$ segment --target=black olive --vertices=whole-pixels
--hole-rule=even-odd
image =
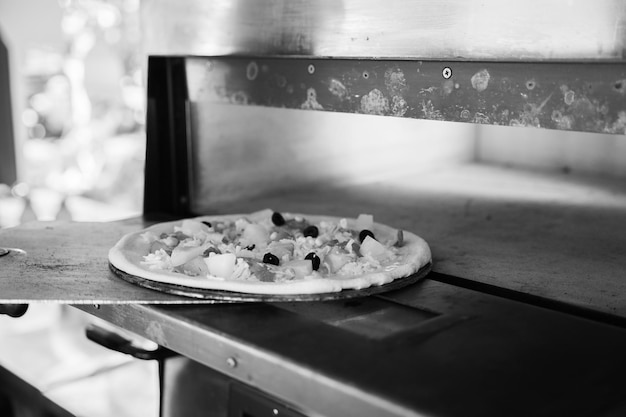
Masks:
[[[304,259],[313,261],[312,262],[312,266],[313,270],[318,270],[320,266],[321,262],[321,259],[313,252],[311,252],[307,254]]]
[[[310,237],[309,236],[314,238],[318,237],[319,233],[319,229],[315,226],[313,225],[309,225],[311,226],[307,226],[303,231],[303,235],[306,237]]]
[[[271,219],[274,225],[279,226],[281,226],[285,224],[286,222],[284,218],[281,213],[277,212],[273,212]]]
[[[207,221],[203,221],[201,222],[207,226],[207,227],[211,228],[212,226],[213,225],[209,222]]]
[[[375,239],[373,232],[367,229],[363,229],[359,234],[359,241],[362,243],[367,236],[369,236],[373,239]]]
[[[280,262],[278,257],[275,255],[271,253],[266,253],[263,258],[263,263],[265,263],[275,265],[279,265]]]
[[[222,252],[218,249],[214,247],[209,247],[203,252],[202,256],[206,258],[207,257],[209,257],[210,253],[222,254],[220,253]]]

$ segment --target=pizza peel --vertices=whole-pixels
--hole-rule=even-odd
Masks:
[[[346,290],[334,293],[291,295],[262,295],[199,289],[155,282],[127,274],[109,265],[107,257],[108,250],[125,234],[147,226],[141,217],[122,221],[102,223],[90,222],[85,223],[60,221],[27,223],[17,227],[0,230],[0,247],[6,248],[0,257],[0,304],[58,303],[67,304],[204,304],[232,302],[292,301],[313,301],[343,299],[367,296],[398,289],[423,279],[431,269],[430,263],[423,267],[415,274],[384,285],[357,290]]]

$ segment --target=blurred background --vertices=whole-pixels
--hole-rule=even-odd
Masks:
[[[141,211],[145,144],[144,125],[145,84],[138,0],[0,0],[0,229],[35,220],[109,221],[138,215]],[[85,327],[96,319],[67,306],[41,304],[30,306],[25,316],[18,319],[0,315],[0,366],[32,385],[61,406],[76,415],[101,416],[149,416],[158,414],[158,383],[156,363],[140,361],[98,346],[85,338]],[[16,401],[12,411],[19,416],[31,416],[30,412]]]
[[[142,52],[139,13],[139,0],[32,0],[22,1],[0,0],[0,37],[9,60],[10,92],[16,162],[15,177],[7,168],[0,177],[0,227],[9,227],[25,221],[62,219],[102,221],[127,217],[140,213],[143,189],[144,127],[144,61]],[[10,164],[10,144],[4,144],[0,152],[0,163],[6,167]],[[9,126],[5,123],[3,135],[7,135]]]

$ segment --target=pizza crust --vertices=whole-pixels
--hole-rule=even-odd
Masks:
[[[148,231],[158,236],[162,233],[168,233],[181,224],[182,220],[169,222],[159,223],[142,230],[125,235],[109,252],[108,257],[111,264],[125,273],[156,282],[178,285],[193,288],[255,294],[278,294],[283,295],[316,294],[337,292],[347,289],[360,289],[387,284],[395,279],[407,277],[415,273],[422,267],[431,262],[431,252],[427,243],[420,237],[410,232],[403,231],[404,239],[403,245],[399,250],[400,257],[394,260],[393,264],[385,264],[377,271],[357,276],[318,278],[282,282],[232,281],[208,277],[193,277],[178,273],[161,270],[153,270],[140,263],[149,252],[150,244],[141,236]],[[234,220],[245,217],[253,221],[268,211],[262,211],[249,214],[206,216],[195,217],[199,221],[215,221]],[[398,230],[379,223],[374,223],[373,232],[381,239],[393,239]],[[300,216],[317,225],[321,221],[338,222],[341,218],[336,217],[289,213],[293,216]],[[355,228],[356,223],[355,219],[347,219],[349,227]]]

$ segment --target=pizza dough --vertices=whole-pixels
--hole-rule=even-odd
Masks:
[[[412,275],[431,261],[431,252],[427,243],[416,234],[373,222],[370,216],[362,215],[355,219],[305,214],[281,213],[287,224],[278,227],[272,220],[273,211],[269,209],[249,214],[206,216],[156,224],[145,229],[125,235],[109,252],[109,262],[116,268],[128,274],[157,282],[207,290],[221,290],[240,293],[289,295],[330,293],[350,289],[360,289],[387,284],[394,280]],[[293,261],[288,256],[280,260],[281,265],[269,265],[261,258],[277,245],[291,243],[297,247],[292,252]],[[330,251],[339,252],[331,246],[342,246],[344,252],[356,251],[359,259],[338,268],[329,255]],[[168,253],[158,250],[151,255],[156,241],[174,244],[167,239],[175,234],[189,238],[178,243],[181,248]],[[233,268],[256,269],[254,263],[276,272],[277,280],[261,281],[253,271],[237,271],[228,277]],[[308,274],[311,269],[307,262],[296,259],[303,257],[300,246],[319,255],[318,270]],[[194,258],[188,263],[173,268],[171,260],[183,252]],[[305,226],[315,226],[319,235],[305,237],[300,233]],[[265,231],[268,237],[269,247],[257,237]],[[190,273],[185,266],[194,264],[201,267],[199,275],[197,269]],[[376,238],[361,234],[364,225]],[[216,272],[225,276],[210,275],[204,264]],[[287,230],[287,239],[280,240],[283,229]],[[336,236],[344,236],[344,242],[338,242]],[[301,264],[310,269],[300,268]],[[233,258],[238,262],[233,266]]]

